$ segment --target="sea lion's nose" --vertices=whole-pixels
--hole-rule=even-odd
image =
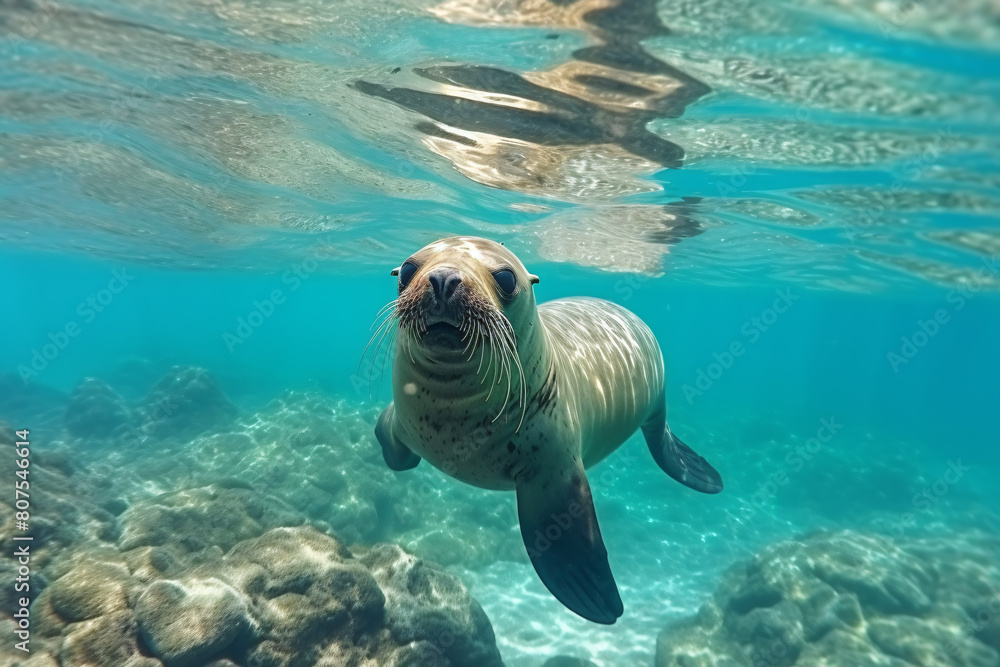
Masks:
[[[461,275],[454,269],[443,267],[438,267],[431,271],[427,277],[434,291],[434,293],[439,303],[447,303],[462,281]]]

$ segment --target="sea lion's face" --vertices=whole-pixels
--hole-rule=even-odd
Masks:
[[[480,345],[509,345],[515,349],[525,327],[534,326],[535,306],[532,285],[539,280],[529,273],[514,254],[498,243],[477,237],[453,237],[432,243],[411,256],[393,273],[398,276],[399,297],[397,307],[401,336],[406,336],[428,357],[442,359],[464,354],[470,358]]]

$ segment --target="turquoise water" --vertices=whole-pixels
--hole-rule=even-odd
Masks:
[[[31,509],[38,524],[35,596],[92,560],[130,559],[127,610],[146,629],[140,597],[156,578],[190,583],[214,556],[276,527],[312,523],[361,555],[377,543],[393,543],[455,576],[484,610],[505,665],[530,667],[562,654],[606,665],[1000,665],[997,519],[1000,287],[1000,17],[988,2],[622,2],[355,2],[0,2],[0,310],[0,421],[30,430],[42,487]],[[592,625],[563,608],[539,583],[521,544],[513,495],[465,487],[424,463],[410,473],[386,471],[373,432],[376,417],[393,398],[386,362],[363,355],[378,310],[397,295],[393,269],[427,243],[449,235],[481,235],[505,243],[540,280],[535,297],[596,296],[624,305],[648,323],[664,351],[671,428],[722,472],[727,489],[717,497],[692,493],[658,471],[638,434],[588,474],[626,614],[613,626]],[[865,623],[848,624],[859,638],[851,651],[808,630],[805,647],[762,659],[759,638],[771,635],[719,601],[739,586],[723,573],[759,553],[780,564],[770,546],[822,528],[867,554],[869,534],[917,558],[938,587],[956,572],[976,572],[945,590],[921,584],[930,606],[887,610],[856,593]],[[288,512],[198,549],[173,538],[134,541],[158,496],[220,483],[246,485]],[[369,648],[365,663],[328,649],[323,631],[292,644],[325,647],[326,663],[304,649],[279,663],[255,657],[260,635],[170,661],[150,629],[129,644],[134,655],[176,664],[400,664]],[[203,368],[216,383],[168,431],[121,435],[180,366]],[[33,650],[68,664],[130,664],[122,652],[81,659],[63,641],[103,613],[47,612],[57,591],[33,605]],[[714,593],[728,621],[698,639],[660,631],[695,613]],[[244,515],[207,511],[169,535],[225,535]],[[144,580],[130,548],[173,548],[177,568]],[[878,582],[882,569],[845,558],[857,579]],[[12,545],[14,508],[3,501],[3,539]],[[447,664],[489,664],[449,647]],[[886,571],[907,581],[912,563],[901,556]],[[959,617],[983,611],[979,627],[966,632]],[[945,635],[961,638],[964,652],[942,651]],[[24,660],[5,638],[3,661]],[[251,616],[268,606],[246,591]],[[810,441],[834,423],[832,439]],[[238,587],[223,568],[211,575]],[[89,578],[97,599],[111,595]],[[265,613],[247,626],[269,628]]]

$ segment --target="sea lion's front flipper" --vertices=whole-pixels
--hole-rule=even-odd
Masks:
[[[588,482],[581,463],[577,462],[570,468],[555,466],[517,483],[517,503],[521,531],[529,557],[542,582],[555,597],[574,613],[596,623],[613,624],[623,612],[623,607],[602,540]]]
[[[384,459],[388,467],[395,471],[403,471],[411,469],[417,466],[421,460],[419,456],[411,451],[398,437],[394,432],[395,420],[395,412],[394,405],[390,404],[380,415],[375,431],[375,435],[381,446]]]
[[[662,432],[662,437],[655,443],[647,436],[647,443],[658,466],[674,479],[691,488],[704,493],[713,494],[723,491],[723,482],[720,474],[701,456],[685,444],[666,427]]]

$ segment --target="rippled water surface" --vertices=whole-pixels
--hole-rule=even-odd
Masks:
[[[996,144],[1000,94],[996,8],[984,3],[906,3],[586,2],[539,2],[352,3],[280,2],[84,3],[6,2],[1,16],[6,39],[2,85],[4,239],[25,247],[144,259],[175,266],[264,268],[302,254],[316,234],[336,231],[337,241],[322,249],[329,259],[368,264],[417,244],[430,232],[515,236],[527,256],[614,271],[672,273],[687,280],[728,284],[770,278],[841,290],[864,291],[917,282],[961,284],[997,246]]]
[[[33,430],[41,478],[38,593],[89,559],[110,559],[131,577],[127,610],[145,625],[135,601],[151,580],[134,549],[169,546],[178,566],[162,579],[229,576],[206,565],[244,539],[305,522],[336,536],[375,572],[372,544],[393,543],[455,575],[484,609],[506,665],[535,667],[560,654],[602,665],[1000,665],[999,601],[996,410],[1000,404],[1000,6],[987,0],[802,0],[798,2],[603,0],[273,0],[0,0],[0,420]],[[591,485],[627,613],[612,627],[592,625],[568,612],[538,582],[520,542],[513,496],[466,487],[424,464],[411,474],[386,471],[371,431],[391,397],[385,358],[362,356],[377,312],[397,291],[389,272],[423,245],[450,234],[503,240],[540,279],[538,301],[581,294],[615,300],[647,321],[664,349],[671,424],[722,472],[728,487],[720,497],[697,496],[660,473],[638,436],[591,472]],[[145,522],[212,501],[238,507],[245,489],[288,506],[286,515],[259,515],[224,540],[190,545],[225,527],[204,508],[143,543]],[[828,591],[804,574],[753,614],[741,607],[762,576],[744,562],[759,551],[758,565],[834,559],[817,578],[853,601],[809,615]],[[200,420],[123,441],[117,428],[147,419],[153,400],[182,386],[195,386]],[[124,664],[105,657],[89,663],[59,643],[99,616],[66,614],[36,630],[37,646],[64,664]],[[795,555],[768,546],[818,529],[849,530]],[[362,663],[326,647],[326,664],[381,664],[373,648]],[[695,634],[670,626],[710,601]],[[235,664],[314,664],[247,659],[234,642],[223,654]],[[274,603],[247,586],[252,614]],[[807,448],[830,423],[840,424],[815,452]],[[2,539],[12,534],[13,508],[4,504]],[[959,617],[993,613],[973,632]],[[142,633],[135,654],[160,656]],[[889,589],[897,607],[865,596]],[[886,551],[871,557],[873,534]],[[942,652],[946,636],[963,647]]]

